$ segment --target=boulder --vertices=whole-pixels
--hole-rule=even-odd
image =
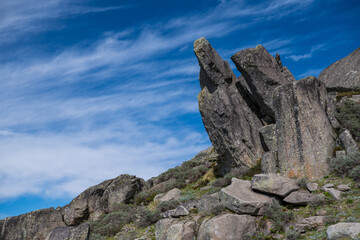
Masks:
[[[219,193],[213,193],[215,194],[207,195],[206,195],[200,198],[197,202],[196,207],[200,213],[211,213],[213,209],[220,205],[220,198]]]
[[[290,194],[290,193],[299,189],[300,188],[296,181],[292,179],[290,179],[286,177],[275,174],[256,174],[252,179],[251,184],[251,188],[255,190],[269,194],[278,196],[283,198]]]
[[[179,220],[175,218],[165,218],[167,219],[162,219],[157,222],[156,224],[156,228],[155,232],[156,240],[166,240],[167,238],[168,228],[169,230],[170,226],[179,222]]]
[[[261,169],[262,173],[276,173],[278,169],[277,164],[277,152],[271,151],[267,152],[266,152],[262,155],[261,164]]]
[[[342,147],[346,150],[347,154],[348,153],[356,151],[359,151],[358,143],[356,142],[352,136],[350,131],[346,129],[339,135],[339,138],[341,142]]]
[[[337,189],[344,192],[347,191],[349,191],[351,189],[349,185],[343,184],[341,184],[337,186]]]
[[[131,199],[133,199],[136,193],[140,192],[145,183],[142,179],[125,174],[113,179],[108,180],[87,189],[71,201],[71,203],[62,208],[62,213],[64,216],[64,220],[67,225],[72,226],[77,225],[87,220],[97,220],[101,214],[114,211],[117,205],[121,203],[129,203]]]
[[[282,72],[282,66],[280,67],[278,63],[273,56],[270,55],[263,46],[259,45],[255,48],[249,48],[238,52],[231,57],[237,68],[241,73],[244,77],[253,94],[254,97],[258,104],[267,114],[273,118],[274,114],[272,100],[272,95],[275,88],[283,84],[291,82]]]
[[[317,191],[318,189],[318,184],[317,183],[307,182],[306,184],[306,188],[311,192]]]
[[[325,225],[325,217],[323,216],[312,216],[299,220],[294,226],[294,230],[298,231],[299,232],[304,233],[304,232],[316,229]]]
[[[295,205],[306,205],[308,204],[322,201],[325,197],[323,194],[312,194],[307,191],[303,190],[299,190],[291,193],[285,198],[283,200],[284,202]]]
[[[355,240],[360,238],[360,223],[337,223],[339,224],[332,225],[328,227],[326,232],[327,234],[327,238],[330,240],[334,240],[338,239],[347,238],[353,239]]]
[[[1,222],[0,237],[1,240],[41,240],[45,239],[51,232],[54,228],[67,226],[63,221],[61,211],[57,209],[50,208],[48,209],[43,209],[31,212],[21,215],[14,217],[10,217],[0,221]]]
[[[240,180],[241,179],[232,178],[232,183],[228,187],[224,188],[220,191],[220,199],[221,203],[225,205],[228,209],[234,212],[239,214],[262,215],[267,208],[271,206],[272,202],[272,198],[256,192],[252,191],[250,181]]]
[[[257,162],[261,157],[263,150],[258,130],[262,126],[262,122],[251,109],[239,92],[236,86],[237,79],[231,69],[228,63],[222,59],[205,38],[200,38],[194,42],[194,50],[200,65],[200,81],[201,91],[198,96],[199,108],[205,128],[214,147],[219,155],[218,167],[216,169],[216,175],[223,175],[229,172],[232,167],[245,167],[249,168],[257,164]]]
[[[334,188],[336,186],[334,184],[330,183],[326,184],[320,189],[322,190],[326,190],[330,188]]]
[[[244,237],[250,237],[255,234],[256,230],[256,222],[255,218],[247,215],[224,214],[224,215],[217,216],[208,220],[204,220],[200,226],[197,240],[206,240],[210,239],[215,240],[225,240],[223,239],[232,240],[240,240],[247,239]]]
[[[167,235],[166,240],[191,240],[195,239],[195,237],[196,223],[193,221],[183,221],[181,222],[180,222],[170,226],[167,232]]]
[[[328,90],[331,91],[341,92],[352,91],[360,90],[360,47],[344,58],[332,64],[320,73],[319,79],[325,83]]]
[[[278,151],[278,160],[280,171],[283,175],[292,178],[306,178],[310,180],[316,180],[328,174],[329,170],[327,162],[327,158],[332,156],[333,150],[335,143],[335,133],[331,125],[326,112],[327,92],[324,83],[313,77],[308,77],[298,81],[286,84],[276,88],[274,92],[274,98],[273,102],[275,111]]]
[[[60,227],[53,229],[49,236],[45,239],[48,240],[88,240],[89,236],[90,226],[87,222],[76,227]]]
[[[333,188],[328,188],[324,190],[329,193],[335,200],[341,200],[342,198],[342,192]]]
[[[161,213],[161,216],[164,218],[171,218],[169,217],[178,218],[184,216],[185,216],[189,215],[189,211],[183,206],[179,205],[181,206],[179,206],[175,209],[166,211],[166,212]]]
[[[264,149],[268,151],[277,151],[277,139],[276,128],[276,124],[270,124],[260,128],[259,131],[261,138],[265,146]]]
[[[164,194],[159,194],[155,196],[154,201],[157,202],[162,202],[167,201],[174,200],[178,199],[181,195],[181,190],[177,188],[175,188]]]

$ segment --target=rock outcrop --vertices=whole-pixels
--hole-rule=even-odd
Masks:
[[[48,240],[88,240],[90,231],[90,225],[91,224],[85,223],[75,227],[60,227],[53,229],[49,236],[45,239]]]
[[[343,92],[350,91],[356,91],[360,90],[360,47],[344,58],[332,64],[324,70],[323,70],[319,76],[319,79],[325,83],[328,90],[331,91]]]
[[[278,152],[278,160],[280,172],[286,176],[293,178],[300,178],[304,177],[310,180],[318,179],[328,174],[328,169],[327,158],[332,156],[334,145],[335,147],[335,133],[332,127],[326,112],[327,94],[325,84],[313,77],[307,77],[296,82],[285,84],[275,89],[273,103],[275,112]]]
[[[263,46],[259,45],[255,48],[249,48],[238,52],[231,58],[235,64],[237,68],[241,73],[244,77],[256,101],[263,111],[271,117],[274,118],[274,113],[272,101],[272,95],[275,88],[283,84],[291,82],[294,78],[284,74],[282,64],[280,65],[281,61],[276,61],[274,57],[269,54]]]
[[[199,109],[202,116],[203,122],[212,143],[220,157],[219,166],[218,170],[219,174],[225,174],[233,167],[237,166],[250,168],[255,165],[261,157],[263,150],[258,132],[258,130],[262,125],[260,120],[247,104],[239,92],[235,84],[237,80],[228,63],[222,59],[205,38],[200,38],[194,42],[194,50],[199,62],[200,68],[200,85],[202,89],[198,96],[199,104]]]

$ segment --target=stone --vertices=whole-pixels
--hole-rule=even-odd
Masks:
[[[195,239],[195,231],[196,223],[193,221],[183,221],[176,224],[172,225],[171,225],[167,232],[167,235],[166,240],[191,240]]]
[[[259,131],[261,138],[265,146],[264,149],[268,151],[277,151],[277,141],[276,128],[276,124],[270,124],[260,128]]]
[[[273,102],[275,111],[278,151],[278,162],[280,171],[282,175],[292,178],[306,178],[311,181],[319,179],[329,173],[329,168],[327,162],[327,158],[332,156],[335,143],[335,133],[328,118],[326,111],[327,93],[324,83],[313,77],[308,77],[298,81],[290,83],[277,87],[274,91],[274,98]]]
[[[328,188],[324,190],[329,193],[335,200],[341,200],[342,198],[342,192],[333,188]]]
[[[237,68],[241,73],[244,77],[253,94],[254,97],[258,104],[267,114],[273,118],[274,114],[272,100],[272,95],[275,88],[290,81],[282,72],[282,67],[280,67],[278,63],[273,56],[270,55],[263,46],[259,45],[255,48],[249,48],[238,52],[231,57]]]
[[[320,209],[316,211],[316,216],[326,216],[328,214],[327,210],[323,209]]]
[[[214,208],[220,205],[220,198],[219,193],[215,193],[213,194],[204,196],[199,199],[196,204],[196,207],[200,213],[211,213]]]
[[[64,221],[67,225],[72,226],[77,225],[87,220],[97,220],[101,214],[106,213],[113,212],[119,203],[129,203],[139,191],[140,192],[145,183],[143,179],[125,174],[116,178],[108,180],[87,189],[71,201],[71,203],[62,208],[62,213],[64,216]]]
[[[283,200],[284,202],[295,205],[306,205],[311,203],[323,201],[322,200],[326,197],[322,194],[312,194],[307,191],[303,190],[299,190],[291,193],[285,198]]]
[[[45,239],[48,240],[88,240],[89,236],[90,229],[90,225],[89,223],[85,223],[75,227],[60,227],[53,229],[49,236]]]
[[[278,169],[277,164],[277,152],[271,151],[267,152],[266,152],[262,155],[261,164],[261,171],[266,174],[269,173],[276,173]]]
[[[339,135],[339,138],[341,142],[342,147],[346,150],[347,153],[358,151],[359,151],[358,143],[356,142],[352,136],[350,131],[346,129]]]
[[[256,230],[256,221],[254,217],[246,215],[225,214],[223,215],[217,216],[208,220],[204,220],[200,226],[197,240],[206,240],[210,239],[215,240],[242,240],[246,237],[250,237],[255,234]]]
[[[164,194],[160,194],[155,196],[154,201],[157,202],[162,202],[167,201],[174,200],[178,199],[181,195],[181,190],[177,188],[175,188]]]
[[[360,223],[337,223],[337,224],[329,226],[327,229],[326,234],[327,232],[327,238],[330,240],[334,240],[344,238],[350,238],[356,240],[360,238]]]
[[[330,183],[326,184],[321,188],[321,190],[325,190],[330,188],[334,188],[336,186],[334,184]]]
[[[339,190],[345,192],[345,191],[349,191],[351,189],[349,185],[341,184],[342,185],[338,185],[337,188]]]
[[[205,128],[214,147],[219,155],[218,165],[215,169],[216,175],[223,175],[227,173],[234,167],[245,167],[250,168],[256,164],[264,151],[261,142],[258,130],[262,125],[261,121],[258,117],[252,110],[239,92],[236,86],[237,79],[227,62],[222,59],[205,38],[200,38],[194,42],[194,51],[197,57],[200,67],[200,81],[201,91],[198,96],[199,108]]]
[[[251,181],[251,187],[254,191],[255,190],[269,194],[278,196],[283,198],[290,194],[290,193],[299,189],[301,189],[300,188],[296,181],[292,179],[272,173],[273,174],[258,174],[253,177]]]
[[[328,90],[331,91],[342,92],[351,91],[355,91],[360,90],[360,47],[344,58],[332,64],[321,72],[318,78],[325,83]]]
[[[275,57],[275,61],[276,60],[278,64],[281,69],[281,71],[285,77],[289,82],[294,81],[296,81],[295,77],[293,75],[290,71],[285,65],[284,67],[281,61],[280,56],[278,53],[277,53]]]
[[[65,227],[66,225],[63,221],[61,211],[51,208],[38,210],[14,217],[10,217],[0,221],[1,225],[0,234],[0,240],[21,240],[25,239],[28,240],[32,239],[39,240],[45,239],[51,232],[54,228],[61,227]]]
[[[262,215],[267,208],[271,206],[272,202],[272,198],[256,192],[252,191],[251,186],[251,182],[234,178],[232,178],[232,183],[228,187],[224,188],[220,191],[220,201],[230,210],[234,212],[239,214]]]
[[[179,206],[175,209],[171,210],[169,210],[161,214],[162,217],[165,218],[171,218],[169,217],[178,218],[184,216],[185,216],[189,215],[189,211],[183,206],[179,205],[181,206]]]
[[[309,217],[302,219],[295,224],[293,229],[299,232],[302,233],[316,229],[325,225],[325,217],[323,216],[312,216],[310,217]]]
[[[316,183],[311,182],[307,182],[306,184],[306,188],[311,192],[317,191],[318,189],[318,184]]]
[[[326,111],[329,119],[333,128],[337,129],[340,128],[340,124],[337,119],[336,116],[337,111],[336,108],[337,107],[336,92],[328,92],[327,105],[327,107]]]
[[[162,219],[157,222],[156,224],[156,228],[155,232],[156,240],[166,240],[167,238],[168,228],[169,230],[170,226],[179,222],[179,220],[175,218],[165,218],[167,219]]]

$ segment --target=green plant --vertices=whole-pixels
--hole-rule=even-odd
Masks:
[[[286,232],[286,240],[295,240],[300,239],[300,233],[295,230],[291,229],[288,229]]]
[[[346,100],[343,105],[337,108],[337,112],[336,117],[344,128],[348,129],[353,134],[355,139],[360,142],[360,104],[354,102],[350,100]]]
[[[264,218],[267,219],[271,220],[271,221],[274,225],[274,229],[279,230],[277,231],[282,230],[286,223],[290,222],[293,218],[292,212],[289,211],[285,208],[280,205],[278,201],[274,200],[272,205],[265,210],[264,214]]]
[[[342,155],[334,157],[329,159],[329,166],[331,171],[340,176],[353,178],[355,180],[360,180],[360,152],[351,152],[346,155]]]
[[[158,204],[156,208],[158,211],[163,212],[167,211],[168,210],[174,209],[180,204],[178,200],[168,200],[170,201],[165,201]]]

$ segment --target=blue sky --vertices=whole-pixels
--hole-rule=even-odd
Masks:
[[[210,41],[224,59],[228,60],[238,50],[262,44],[273,54],[280,53],[284,64],[291,70],[297,79],[310,75],[316,76],[328,65],[350,53],[359,46],[360,5],[358,1],[336,0],[273,0],[265,1],[221,0],[138,1],[92,0],[16,0],[0,1],[0,218],[19,214],[40,208],[63,206],[87,187],[124,173],[130,173],[147,179],[190,158],[210,145],[198,111],[196,96],[200,90],[198,79],[199,67],[192,48],[193,41],[204,36]]]

